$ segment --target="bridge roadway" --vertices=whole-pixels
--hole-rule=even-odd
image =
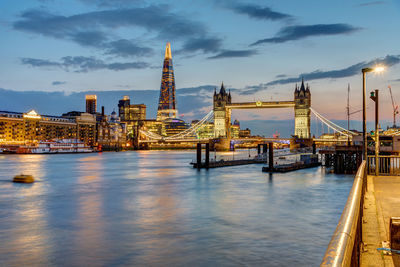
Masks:
[[[261,101],[257,101],[255,102],[247,102],[235,103],[227,104],[225,107],[228,109],[241,109],[270,108],[287,108],[294,107],[295,105],[294,101],[273,101],[265,102]]]
[[[193,138],[175,139],[170,139],[166,138],[168,139],[154,140],[141,140],[138,142],[143,143],[159,143],[157,142],[176,143],[183,142],[189,143],[193,142],[194,143],[203,143],[208,142],[213,138],[197,139]],[[293,139],[294,138],[237,138],[235,139],[230,139],[236,142],[276,142],[278,143],[283,142],[287,142]],[[334,139],[318,139],[316,138],[312,141],[319,142],[344,142],[348,140]]]

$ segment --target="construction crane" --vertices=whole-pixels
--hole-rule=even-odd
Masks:
[[[389,88],[392,104],[393,110],[393,128],[397,128],[396,125],[396,115],[399,114],[398,107],[399,106],[395,104],[392,93],[391,87],[389,84],[388,88]]]

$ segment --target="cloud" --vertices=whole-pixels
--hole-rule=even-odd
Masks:
[[[128,6],[140,4],[145,1],[141,0],[79,0],[82,2],[86,4],[95,5],[102,7],[107,7],[124,6]]]
[[[241,95],[252,95],[260,91],[267,89],[269,87],[265,84],[260,84],[258,85],[247,86],[244,88],[236,91]]]
[[[292,17],[293,16],[287,14],[274,11],[271,8],[267,7],[262,7],[257,5],[249,4],[238,4],[234,5],[227,5],[227,7],[237,13],[246,15],[252,18],[264,20],[280,20],[291,19]]]
[[[61,67],[61,64],[56,62],[53,62],[48,60],[29,58],[22,58],[21,61],[22,64],[29,65],[36,67]]]
[[[358,5],[358,6],[363,7],[375,5],[379,5],[386,4],[386,2],[384,1],[374,1],[370,2],[364,3]]]
[[[131,62],[129,63],[113,63],[106,65],[108,69],[113,70],[120,71],[118,70],[136,69],[141,69],[148,68],[149,66],[149,64],[144,62]]]
[[[78,31],[80,32],[71,33],[71,39],[81,45],[86,46],[90,46],[101,47],[107,40],[107,38],[103,32],[99,31]]]
[[[289,41],[298,40],[313,36],[320,36],[345,34],[349,34],[359,30],[360,29],[352,26],[348,24],[317,24],[313,25],[307,25],[287,26],[282,28],[275,36],[276,37],[262,39],[255,42],[250,46],[258,45],[264,43],[283,43]]]
[[[66,84],[66,81],[53,81],[52,84],[54,86]]]
[[[299,82],[303,78],[307,81],[322,79],[337,78],[343,78],[352,76],[357,75],[361,75],[361,70],[364,68],[379,65],[383,65],[389,67],[396,65],[400,63],[400,55],[387,55],[387,56],[369,61],[360,62],[352,65],[346,68],[328,71],[316,70],[312,72],[303,73],[296,77],[278,79],[265,83],[253,86],[249,86],[242,89],[238,91],[239,94],[244,95],[253,94],[259,91],[266,90],[269,86],[286,84]]]
[[[107,49],[106,53],[108,54],[112,54],[117,55],[122,57],[131,56],[145,56],[150,55],[153,51],[153,49],[147,47],[143,47],[136,44],[129,40],[125,39],[119,39],[121,40],[114,41],[107,44]]]
[[[29,65],[33,67],[43,67],[60,68],[68,72],[70,71],[77,72],[87,72],[96,70],[105,69],[117,71],[131,69],[142,69],[151,67],[147,62],[140,62],[110,63],[106,63],[102,60],[93,57],[75,56],[62,57],[60,62],[56,62],[42,59],[26,58],[21,59],[22,64]]]
[[[240,57],[249,57],[254,55],[258,53],[257,52],[256,50],[223,50],[222,52],[214,56],[210,57],[207,58],[210,59],[218,59],[223,58]]]
[[[21,16],[22,19],[14,23],[14,28],[18,30],[26,31],[59,38],[63,38],[68,37],[84,30],[93,32],[93,28],[98,29],[115,29],[123,27],[139,27],[154,32],[158,33],[160,37],[169,38],[182,38],[188,36],[193,36],[206,33],[205,27],[201,24],[187,19],[177,14],[170,13],[165,6],[150,6],[148,7],[143,7],[123,9],[116,9],[90,12],[69,16],[54,15],[50,13],[38,10],[31,10],[24,12]]]
[[[116,38],[109,33],[121,28],[127,28],[131,29],[136,28],[144,29],[149,35],[162,40],[184,40],[183,51],[188,52],[198,51],[209,52],[215,52],[219,50],[222,42],[219,38],[210,37],[206,28],[202,23],[186,18],[179,14],[172,13],[167,6],[157,6],[153,5],[145,7],[134,7],[96,11],[68,16],[57,15],[47,12],[39,10],[29,10],[22,13],[19,20],[15,21],[13,24],[14,29],[27,32],[54,38],[70,40],[84,46],[90,46],[104,50],[105,53],[123,57],[130,56],[146,56],[152,53],[152,48],[140,46],[138,41]],[[88,1],[99,3],[111,3],[111,1]]]
[[[222,40],[218,38],[208,37],[201,38],[197,37],[193,38],[191,38],[186,41],[185,42],[181,50],[177,51],[178,54],[184,52],[193,52],[202,51],[206,53],[211,52],[216,52],[220,51],[222,44]]]

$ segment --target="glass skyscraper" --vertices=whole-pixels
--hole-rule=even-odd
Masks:
[[[167,43],[163,68],[161,83],[159,102],[157,116],[157,120],[161,121],[170,118],[176,118],[177,114],[175,94],[175,84],[173,68],[170,43]]]

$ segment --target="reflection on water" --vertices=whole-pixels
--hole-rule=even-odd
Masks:
[[[352,184],[352,177],[326,174],[322,168],[303,170],[286,174],[270,174],[261,172],[261,165],[251,165],[196,171],[188,164],[195,155],[195,151],[142,151],[132,152],[66,155],[16,155],[0,156],[0,239],[4,245],[0,246],[0,266],[48,265],[145,265],[158,266],[219,265],[317,266],[334,230]],[[21,172],[32,174],[40,181],[32,185],[20,185],[11,183],[12,176]],[[236,152],[235,156],[249,154],[246,150]]]
[[[8,177],[4,177],[2,185],[4,188],[8,188],[7,193],[2,194],[0,203],[10,199],[14,199],[14,201],[10,202],[8,207],[4,206],[0,207],[2,211],[0,219],[7,224],[0,231],[0,237],[4,251],[0,257],[1,260],[5,255],[8,255],[7,265],[17,265],[21,266],[31,262],[36,262],[42,265],[49,265],[49,247],[47,246],[49,237],[48,231],[47,212],[44,208],[45,201],[42,197],[46,194],[46,185],[42,183],[46,175],[46,171],[43,167],[47,157],[40,156],[36,157],[31,155],[23,155],[14,158],[12,163],[1,167],[2,172],[9,174]],[[12,177],[19,173],[26,174],[31,174],[37,178],[37,182],[33,184],[21,184],[11,183]],[[4,178],[8,178],[9,183],[4,183]],[[23,257],[19,257],[20,253],[23,253]],[[4,266],[0,260],[0,265]]]

